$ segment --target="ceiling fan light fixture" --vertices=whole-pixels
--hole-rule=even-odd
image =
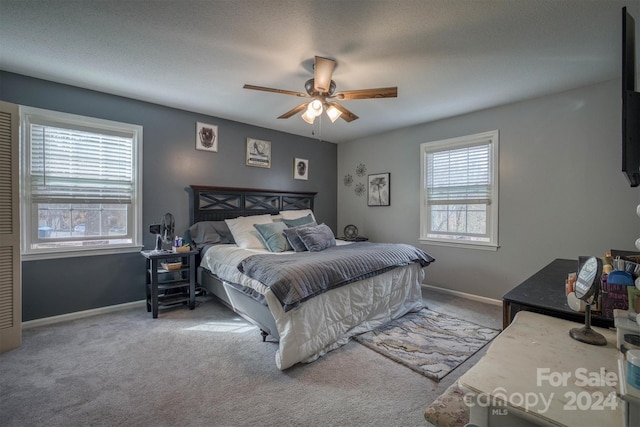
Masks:
[[[303,120],[309,124],[313,124],[316,116],[311,112],[310,112],[308,108],[301,116]]]
[[[342,114],[343,113],[332,105],[331,105],[326,108],[326,112],[328,116],[332,123],[334,123]]]
[[[314,117],[317,117],[321,115],[323,110],[322,102],[317,99],[315,99],[309,103],[307,110],[307,112],[314,115]]]
[[[308,124],[313,124],[316,117],[321,117],[323,111],[326,111],[329,118],[333,124],[339,117],[348,123],[358,119],[358,117],[338,102],[327,102],[327,99],[334,100],[353,100],[364,99],[397,98],[397,87],[388,87],[352,90],[336,92],[336,84],[332,77],[336,64],[336,60],[316,56],[314,60],[314,73],[313,78],[308,79],[304,85],[306,93],[274,88],[244,84],[243,88],[294,96],[307,99],[307,101],[279,116],[278,119],[286,119],[302,112],[301,116]]]

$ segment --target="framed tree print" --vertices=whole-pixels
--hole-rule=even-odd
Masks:
[[[376,174],[368,175],[368,183],[367,190],[368,206],[390,206],[390,173],[382,173]]]

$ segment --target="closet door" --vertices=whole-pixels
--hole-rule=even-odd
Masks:
[[[17,105],[0,101],[0,353],[19,347],[21,343],[21,274],[20,251],[19,185],[19,146],[18,131],[19,113]]]

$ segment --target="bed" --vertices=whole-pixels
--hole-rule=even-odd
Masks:
[[[324,224],[316,222],[313,213],[315,192],[287,192],[252,189],[190,185],[187,189],[189,196],[190,230],[186,237],[200,245],[201,251],[197,276],[198,284],[228,307],[260,328],[264,340],[268,335],[278,342],[279,347],[276,353],[276,365],[281,371],[301,362],[310,362],[348,342],[350,337],[367,331],[423,307],[421,289],[425,268],[434,259],[422,251],[409,245],[386,244],[391,250],[401,249],[413,261],[386,268],[377,267],[377,272],[355,276],[352,265],[327,270],[346,269],[354,278],[331,285],[320,285],[315,278],[330,274],[319,269],[315,276],[307,273],[307,267],[291,267],[292,271],[301,270],[309,282],[287,291],[281,283],[287,266],[294,262],[315,263],[316,258],[327,258],[329,262],[342,262],[344,251],[360,257],[368,257],[378,252],[374,244],[345,242],[334,239],[332,246],[311,251],[299,252],[282,248],[272,252],[265,248],[263,238],[261,249],[244,241],[245,234],[238,234],[238,227],[250,225],[263,232],[259,224],[266,224],[264,228],[292,231],[295,227],[299,236],[306,237],[302,231],[333,234]],[[201,231],[205,229],[213,230],[214,239],[203,239]],[[271,262],[268,267],[262,266],[263,262]],[[311,218],[313,222],[298,224]]]

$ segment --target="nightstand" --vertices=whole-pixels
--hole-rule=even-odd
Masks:
[[[367,241],[370,240],[366,237],[364,237],[360,236],[351,238],[344,237],[340,236],[342,237],[336,237],[336,239],[345,241],[350,242],[360,242]]]
[[[147,311],[152,313],[153,318],[158,318],[158,310],[160,306],[166,307],[178,304],[188,304],[189,309],[195,309],[195,291],[196,273],[195,258],[200,250],[191,250],[187,252],[155,251],[140,251],[146,259],[146,299]],[[163,265],[171,264],[176,269],[165,269]]]

